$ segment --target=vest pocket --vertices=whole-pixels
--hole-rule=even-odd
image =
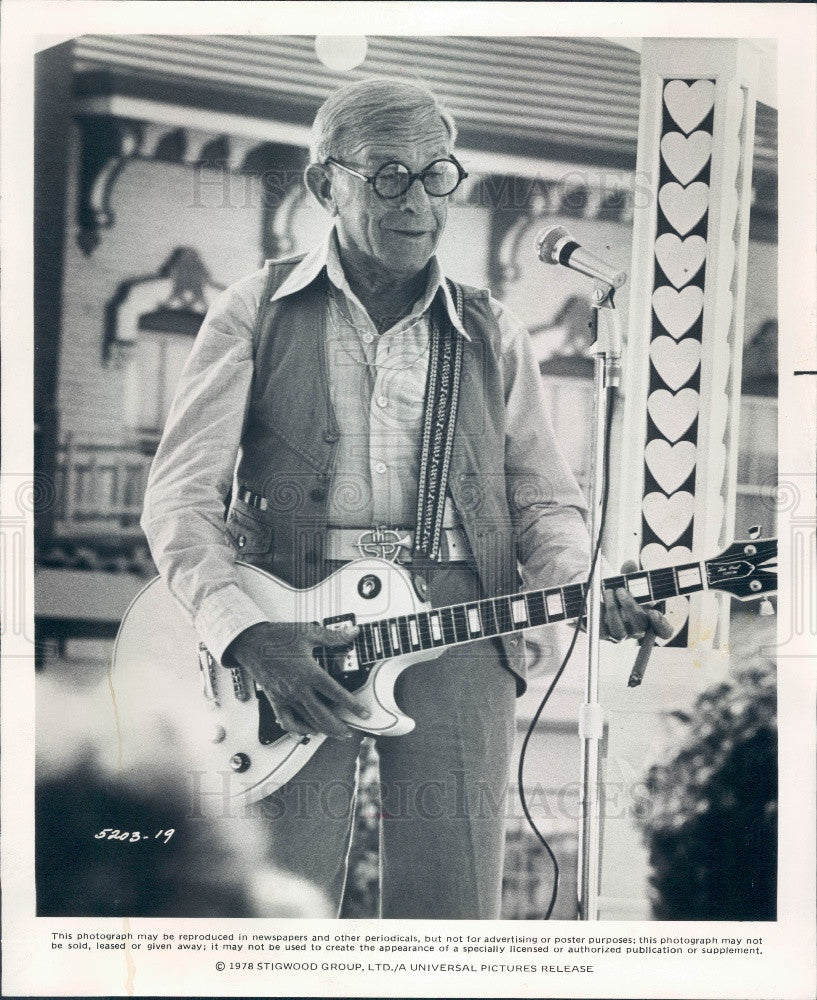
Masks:
[[[270,525],[233,507],[230,511],[226,524],[226,530],[227,536],[232,545],[240,556],[260,555],[268,553],[272,546],[273,533]]]

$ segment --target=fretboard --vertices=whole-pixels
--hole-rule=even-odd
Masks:
[[[464,643],[557,623],[575,621],[583,612],[587,583],[577,583],[558,587],[524,592],[438,608],[424,612],[362,623],[355,644],[360,662],[371,663],[408,653]],[[687,564],[609,577],[602,582],[605,589],[625,588],[639,604],[651,604],[673,597],[697,592],[705,588],[704,566],[700,561]]]

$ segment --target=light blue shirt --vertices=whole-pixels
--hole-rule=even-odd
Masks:
[[[150,473],[142,521],[156,564],[213,655],[219,658],[236,635],[267,617],[241,589],[233,566],[234,552],[225,535],[222,501],[232,484],[253,374],[253,332],[267,276],[263,269],[230,286],[211,307],[191,351]],[[409,314],[381,335],[346,281],[333,234],[295,267],[272,298],[279,299],[305,288],[325,270],[332,288],[326,304],[327,353],[331,398],[341,432],[328,502],[329,524],[365,528],[380,524],[413,528],[429,336],[428,308],[440,288],[453,325],[466,338],[436,258],[430,262],[427,287]],[[507,489],[511,495],[515,470],[540,469],[548,479],[550,503],[521,505],[515,514],[522,581],[529,589],[586,579],[588,543],[582,498],[556,443],[528,333],[520,321],[492,297],[489,304],[501,332],[500,357],[505,392]],[[457,520],[449,499],[445,513],[448,525]]]

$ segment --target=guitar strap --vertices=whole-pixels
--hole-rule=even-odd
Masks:
[[[462,337],[458,334],[444,309],[431,310],[430,353],[424,403],[415,529],[414,554],[437,559],[439,554],[460,387],[463,348]],[[448,284],[461,324],[463,317],[462,291],[457,284],[449,280]]]

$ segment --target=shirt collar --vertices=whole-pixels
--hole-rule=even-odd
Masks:
[[[273,302],[301,291],[316,280],[321,273],[325,270],[330,281],[348,296],[353,295],[346,280],[339,257],[334,228],[325,240],[310,251],[293,269],[271,298]],[[426,312],[436,295],[441,293],[448,317],[456,330],[467,340],[471,339],[458,317],[448,283],[445,279],[436,255],[430,260],[427,287],[419,306],[415,308],[414,313]]]

